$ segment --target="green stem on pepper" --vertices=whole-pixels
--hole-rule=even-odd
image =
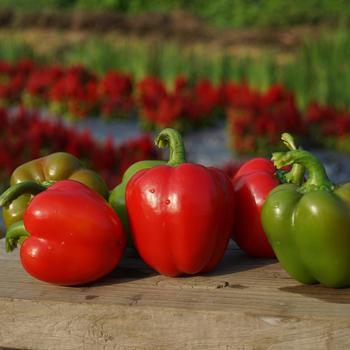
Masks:
[[[279,152],[273,153],[272,159],[276,168],[280,169],[285,166],[293,164],[297,164],[303,166],[307,170],[309,174],[309,178],[307,180],[299,189],[300,193],[304,193],[320,189],[330,191],[334,190],[334,185],[330,180],[327,175],[325,169],[320,160],[310,153],[304,150],[293,150],[288,152]]]
[[[305,169],[302,165],[298,164],[294,164],[291,170],[288,172],[284,174],[284,178],[287,183],[293,183],[299,186],[302,184],[304,177]],[[292,135],[288,133],[282,133],[281,138],[282,141],[289,150],[296,150],[298,149],[295,143],[294,139]],[[300,146],[299,149],[301,149]]]
[[[13,224],[7,229],[5,241],[5,246],[6,252],[10,252],[17,248],[18,244],[18,243],[22,243],[29,235],[24,226],[23,221],[20,221]]]
[[[179,132],[174,129],[168,128],[162,130],[155,139],[155,144],[160,148],[169,148],[169,160],[166,164],[170,166],[175,166],[180,164],[186,162],[185,152],[184,145],[182,138]]]
[[[41,183],[41,184],[34,181],[27,181],[16,184],[10,187],[4,192],[2,194],[0,197],[0,206],[7,206],[14,200],[23,194],[32,194],[34,195],[46,190],[49,185],[51,185],[51,183],[50,182],[46,183]]]

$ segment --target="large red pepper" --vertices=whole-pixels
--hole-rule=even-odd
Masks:
[[[57,182],[46,189],[43,185],[32,183],[34,189],[37,193],[41,185],[43,191],[32,199],[24,213],[23,221],[15,223],[9,227],[6,237],[6,247],[8,251],[13,250],[19,241],[23,241],[20,251],[20,256],[24,269],[35,278],[51,283],[63,285],[73,285],[82,284],[93,281],[105,275],[115,268],[121,257],[126,245],[126,239],[121,222],[113,210],[101,196],[81,183],[71,180],[65,180]],[[30,192],[30,183],[27,183],[25,190]],[[21,194],[19,190],[12,195],[17,196]],[[9,192],[7,200],[12,196]]]
[[[150,169],[142,170],[134,175],[128,183],[126,191],[126,202],[134,241],[139,254],[147,264],[162,274],[170,276],[178,276],[184,274],[194,274],[211,270],[218,264],[225,252],[233,227],[234,197],[232,184],[227,176],[219,170],[185,162],[184,147],[180,136],[174,129],[164,129],[155,140],[158,147],[170,147],[170,159],[167,165],[160,165]]]
[[[278,171],[270,160],[263,158],[255,158],[242,165],[232,180],[237,204],[235,214],[236,219],[233,234],[233,238],[241,249],[251,256],[269,258],[274,257],[275,255],[268,241],[261,222],[261,209],[268,195],[272,189],[284,182],[300,183],[303,177],[304,172],[303,167],[298,165],[294,166],[291,172]],[[293,138],[288,134],[282,134],[282,140],[289,149],[296,149]]]

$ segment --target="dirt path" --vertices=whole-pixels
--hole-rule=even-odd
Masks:
[[[67,12],[53,11],[47,11],[31,13],[22,13],[0,10],[0,27],[1,31],[20,32],[26,37],[28,32],[42,32],[42,34],[55,33],[59,32],[64,34],[68,41],[75,37],[81,39],[92,34],[107,35],[111,33],[131,39],[140,39],[153,42],[157,41],[172,40],[184,45],[212,45],[229,50],[250,50],[252,54],[262,48],[273,48],[289,52],[299,47],[306,35],[315,38],[327,28],[323,25],[302,25],[285,28],[245,29],[229,29],[214,28],[198,17],[178,9],[168,14],[154,13],[143,13],[132,17],[116,12],[93,12],[71,11]]]

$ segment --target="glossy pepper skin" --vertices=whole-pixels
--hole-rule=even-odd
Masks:
[[[256,158],[245,163],[238,171],[233,179],[233,184],[237,203],[235,215],[236,219],[235,226],[233,232],[233,239],[242,250],[249,255],[257,257],[271,258],[275,256],[262,227],[260,218],[262,206],[267,196],[271,190],[280,184],[279,180],[275,175],[276,169],[270,160],[263,158]]]
[[[126,233],[128,238],[127,241],[127,247],[134,247],[130,230],[127,208],[126,209],[125,196],[126,186],[131,177],[136,173],[141,170],[151,168],[158,165],[163,165],[167,162],[160,160],[146,160],[144,161],[140,161],[133,164],[126,170],[122,178],[122,182],[113,189],[110,193],[109,198],[109,202],[112,207],[118,215],[122,222]]]
[[[49,182],[50,183],[61,180],[68,179],[75,180],[84,184],[97,192],[105,198],[108,198],[108,189],[105,183],[99,175],[93,171],[85,168],[79,159],[68,153],[62,152],[57,152],[44,157],[33,160],[22,165],[15,169],[10,180],[10,185],[15,186],[27,181],[34,181],[40,184]],[[3,217],[6,228],[16,222],[22,220],[24,212],[33,195],[24,193],[3,208]]]
[[[170,159],[167,164],[138,172],[129,181],[126,191],[126,202],[135,245],[141,257],[147,264],[160,273],[169,276],[179,276],[183,274],[193,274],[210,271],[217,265],[223,256],[232,233],[234,202],[233,188],[229,178],[220,170],[213,168],[209,168],[196,164],[186,163],[183,144],[179,133],[172,129],[164,129],[156,138],[157,147],[169,147]]]
[[[271,160],[264,158],[255,158],[244,163],[237,172],[232,180],[235,194],[235,198],[238,204],[235,210],[235,223],[232,238],[244,252],[251,256],[265,258],[271,258],[275,257],[274,252],[269,243],[261,223],[261,209],[269,193],[282,182],[293,182],[300,183],[303,176],[303,168],[297,164],[289,174],[277,170]],[[285,133],[281,136],[282,140],[289,149],[296,149],[292,136]]]
[[[262,221],[264,229],[280,263],[290,275],[298,281],[306,284],[321,283],[329,287],[350,287],[350,183],[337,186],[333,185],[328,178],[324,168],[318,159],[308,152],[299,150],[282,153],[275,153],[272,157],[277,168],[290,164],[299,164],[304,166],[309,173],[308,179],[300,186],[293,184],[284,184],[277,187],[270,193],[262,209]]]
[[[112,271],[118,263],[125,249],[126,239],[121,222],[113,210],[101,196],[86,186],[76,181],[70,180],[57,181],[32,199],[24,213],[23,221],[11,225],[6,234],[6,248],[9,252],[16,247],[19,241],[23,242],[20,249],[20,257],[23,266],[28,273],[39,280],[60,285],[78,285],[94,281]]]

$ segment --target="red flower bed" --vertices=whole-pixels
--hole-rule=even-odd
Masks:
[[[271,86],[265,93],[259,93],[253,90],[246,85],[238,85],[228,84],[226,87],[226,101],[228,105],[228,123],[232,149],[239,154],[256,154],[267,155],[273,150],[277,149],[281,146],[280,137],[281,133],[287,131],[297,135],[303,134],[304,128],[303,122],[301,115],[296,106],[293,95],[287,91],[280,85]]]
[[[144,126],[149,129],[160,129],[166,127],[174,127],[181,131],[212,124],[218,111],[223,110],[221,88],[213,85],[207,80],[199,80],[192,88],[184,77],[178,77],[175,81],[172,89],[167,89],[164,83],[157,78],[153,77],[148,77],[138,83],[138,95],[139,109]]]
[[[29,77],[27,81],[23,95],[25,105],[31,107],[39,107],[46,104],[49,99],[49,92],[51,88],[64,74],[63,70],[60,66],[56,65],[47,66],[40,68],[40,67],[33,71]]]
[[[128,141],[116,146],[112,140],[108,140],[103,143],[96,142],[88,131],[78,132],[59,123],[41,119],[37,113],[20,109],[11,114],[4,109],[0,109],[0,121],[1,125],[0,134],[0,182],[7,182],[12,171],[19,165],[32,159],[40,157],[56,151],[65,151],[73,154],[80,158],[84,163],[99,172],[107,182],[110,187],[114,187],[119,182],[124,171],[134,162],[145,159],[157,159],[159,156],[155,150],[152,141],[149,136],[143,136]]]
[[[34,64],[29,60],[22,60],[13,65],[3,61],[0,62],[0,106],[5,107],[18,103],[22,97],[22,93],[24,89],[29,75],[33,72],[34,68]]]
[[[238,154],[267,154],[281,145],[279,139],[281,132],[288,131],[298,135],[306,136],[320,146],[338,148],[350,152],[349,129],[350,114],[327,106],[321,106],[315,103],[310,104],[303,118],[295,103],[293,94],[280,85],[271,86],[265,93],[258,92],[246,84],[225,83],[217,86],[204,79],[191,84],[185,77],[179,76],[170,89],[157,77],[147,77],[135,85],[131,76],[115,71],[109,71],[101,79],[81,66],[64,67],[60,66],[38,66],[26,59],[14,64],[0,61],[0,106],[6,107],[23,104],[30,107],[48,107],[60,116],[75,119],[83,118],[89,115],[100,115],[105,118],[128,118],[137,110],[143,128],[153,130],[171,126],[182,131],[213,125],[226,111],[231,148]]]
[[[305,115],[305,124],[311,136],[312,141],[318,146],[325,147],[332,149],[337,149],[349,153],[350,151],[350,112],[335,109],[328,106],[318,104],[315,102],[309,105]]]
[[[69,119],[82,118],[89,114],[93,113],[97,106],[98,101],[97,86],[97,77],[81,66],[72,66],[64,72],[62,76],[52,85],[48,93],[51,107],[52,110],[60,114],[64,115]]]
[[[98,95],[100,106],[100,112],[102,116],[109,119],[112,118],[120,118],[124,119],[128,117],[133,107],[134,103],[132,95],[133,89],[133,85],[131,76],[123,74],[119,72],[114,71],[110,71],[105,74],[98,83]]]

